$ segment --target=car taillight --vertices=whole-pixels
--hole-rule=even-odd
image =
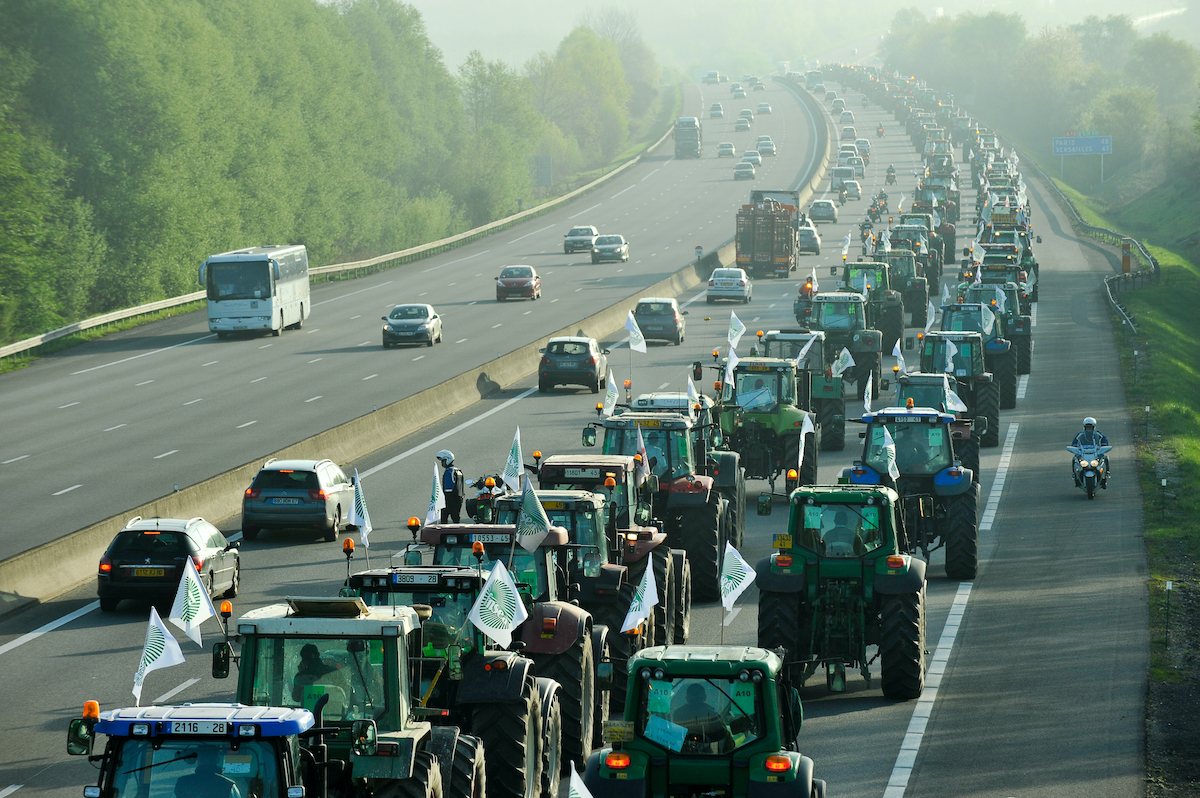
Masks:
[[[196,555],[191,556],[192,561],[195,566],[196,570],[199,571],[203,568],[204,562],[204,557]]]
[[[738,286],[744,286],[746,285],[746,281],[744,280],[739,280]]]
[[[310,490],[307,492],[311,500],[325,500],[328,498],[328,494],[324,489]]]
[[[681,317],[677,311],[675,314],[675,323],[679,323],[681,319]]]
[[[251,487],[246,490],[246,496],[250,498],[258,498],[261,493],[261,489]]]
[[[715,285],[715,281],[711,279],[708,282],[709,287],[710,286],[714,286]]]
[[[547,355],[543,355],[540,362],[542,365],[546,365],[550,363],[551,362],[548,356]]]
[[[112,572],[113,565],[111,559],[107,556],[102,556],[99,563],[99,574],[107,574]]]
[[[611,751],[606,755],[605,762],[606,767],[613,770],[623,770],[629,767],[631,761],[630,756],[626,753],[618,751]]]
[[[791,768],[791,760],[787,755],[781,754],[775,754],[767,757],[764,763],[764,768],[768,771],[777,773],[780,772],[788,772]]]

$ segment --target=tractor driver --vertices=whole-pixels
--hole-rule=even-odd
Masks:
[[[193,773],[180,777],[175,783],[175,798],[241,798],[241,793],[234,781],[222,774],[224,766],[222,754],[217,748],[205,746],[199,749],[196,754],[196,766]]]
[[[857,554],[862,552],[863,548],[862,541],[858,534],[858,524],[856,520],[852,520],[848,511],[842,507],[834,512],[834,526],[825,533],[822,538],[828,554]]]

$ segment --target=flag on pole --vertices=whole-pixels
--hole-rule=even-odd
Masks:
[[[550,527],[550,522],[531,484],[530,477],[526,474],[516,526],[517,540],[524,549],[531,553],[536,551],[548,534]]]
[[[210,617],[214,617],[217,613],[207,590],[203,585],[193,560],[188,557],[168,619],[198,645],[202,646],[201,624]]]
[[[805,359],[809,350],[817,339],[817,338],[814,334],[796,356],[795,361],[797,368],[803,368]]]
[[[632,310],[629,310],[625,327],[629,334],[629,348],[633,351],[643,353],[647,352],[646,342],[637,323]]]
[[[690,404],[701,404],[701,397],[690,375],[687,377],[687,396]]]
[[[594,798],[575,769],[575,764],[572,760],[570,763],[571,772],[569,784],[568,798]]]
[[[848,232],[844,240],[842,249],[841,254],[844,261],[848,257],[848,253],[851,242],[851,234],[852,233]]]
[[[440,523],[440,513],[442,509],[446,507],[445,497],[443,491],[436,461],[433,465],[433,482],[429,508],[425,520],[425,525]]]
[[[953,361],[953,357],[957,354],[958,350],[957,346],[951,341],[947,340],[946,343],[944,373],[953,373],[954,369]]]
[[[872,409],[871,404],[871,400],[873,377],[873,370],[868,375],[863,395],[864,409],[866,413],[870,413]]]
[[[605,396],[603,401],[602,414],[606,417],[613,415],[618,397],[618,390],[612,370],[609,368],[607,379]]]
[[[897,339],[893,349],[892,354],[897,360],[897,364],[899,368],[898,374],[903,376],[906,372],[906,365],[902,353],[899,339]]]
[[[815,433],[815,429],[810,414],[806,414],[801,430],[798,446],[797,475],[798,477],[802,469],[804,458],[806,437],[810,433]]]
[[[739,360],[732,346],[729,351],[724,377],[724,383],[733,385],[735,370]]]
[[[902,194],[898,202],[897,206],[898,212],[903,213],[903,208],[905,201],[906,195]]]
[[[930,299],[927,308],[927,319],[924,332],[928,333],[935,322],[937,309]]]
[[[468,619],[482,632],[502,648],[506,648],[512,643],[512,633],[528,616],[515,583],[501,559],[496,559],[487,579],[474,605],[468,615]]]
[[[637,430],[637,447],[636,454],[641,458],[635,462],[635,486],[640,487],[644,483],[650,472],[650,465],[640,425]]]
[[[997,307],[1000,313],[1004,313],[1005,310],[1006,300],[1005,294],[999,285],[997,285],[994,290]]]
[[[509,490],[516,491],[521,488],[521,478],[524,471],[523,464],[523,458],[520,439],[520,430],[518,425],[515,432],[514,439],[509,452],[502,478],[504,484]]]
[[[973,282],[973,286],[977,286],[982,285],[982,281],[981,277],[982,271],[981,264],[976,264]]]
[[[900,475],[896,461],[896,445],[886,426],[884,426],[884,439],[883,452],[889,476],[894,480],[898,479]]]
[[[658,591],[653,571],[652,563],[648,560],[641,581],[632,601],[621,629],[622,634],[634,629],[649,618],[652,612],[652,608],[658,604]]]
[[[726,611],[731,611],[736,600],[750,585],[755,579],[756,575],[755,571],[733,546],[727,540],[720,579],[721,601]]]
[[[880,234],[882,251],[885,255],[891,252],[890,238],[886,235]]]
[[[943,289],[942,298],[943,304],[950,304],[950,295],[948,285],[943,285]]]
[[[812,291],[815,295],[819,290],[819,284],[814,264],[812,268],[810,275],[810,280],[812,288]]]
[[[736,315],[736,312],[731,311],[731,315],[727,339],[731,347],[736,347],[745,333],[747,328]]]
[[[935,228],[940,227],[941,223],[940,215],[936,209],[932,210],[933,222]],[[935,201],[936,204],[936,198]]]
[[[952,390],[950,390],[947,397],[946,408],[947,412],[952,413],[967,412],[968,408],[961,398]]]
[[[354,500],[349,512],[349,522],[358,527],[363,548],[369,548],[369,534],[373,529],[366,504],[365,497],[357,470],[355,468],[354,481]]]
[[[135,677],[132,692],[136,700],[135,705],[140,707],[140,699],[145,678],[148,672],[184,663],[184,658],[178,643],[162,621],[153,605],[150,610],[149,621],[141,659]]]
[[[831,374],[835,377],[840,377],[846,370],[855,365],[855,361],[847,348],[843,348],[831,366]]]

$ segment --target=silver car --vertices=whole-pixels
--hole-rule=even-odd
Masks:
[[[569,254],[579,250],[588,251],[593,247],[595,240],[599,234],[596,226],[574,226],[564,237],[564,253]]]
[[[826,221],[836,223],[838,220],[838,211],[836,205],[831,200],[816,200],[810,205],[809,216],[813,221]]]
[[[717,268],[712,273],[708,282],[706,301],[709,305],[718,300],[732,300],[748,303],[752,300],[752,284],[746,272],[739,268]]]
[[[753,164],[755,166],[761,165],[762,161],[762,156],[758,149],[754,150],[748,150],[743,153],[742,161]]]
[[[397,304],[388,315],[381,317],[383,322],[382,333],[382,344],[385,349],[394,345],[421,344],[431,347],[442,340],[442,319],[432,306],[427,304]]]
[[[607,234],[598,237],[593,247],[591,255],[592,263],[598,263],[602,261],[615,261],[626,262],[629,258],[629,249],[628,242],[620,235]]]
[[[718,145],[717,152],[717,157],[736,157],[736,146],[731,142],[723,142]]]
[[[766,156],[768,155],[773,156],[777,155],[776,146],[773,141],[768,140],[766,141],[760,141],[757,146],[757,150],[761,156]]]
[[[242,533],[247,540],[254,540],[262,529],[306,529],[319,531],[327,542],[333,542],[348,517],[354,500],[354,487],[341,468],[329,460],[283,460],[271,459],[264,464],[243,496],[242,517]]]
[[[734,176],[734,180],[747,179],[756,179],[756,170],[754,164],[746,161],[742,161],[735,165]]]

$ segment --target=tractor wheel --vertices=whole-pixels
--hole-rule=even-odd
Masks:
[[[615,714],[620,714],[624,708],[628,677],[628,661],[637,651],[651,644],[646,635],[624,634],[621,630],[638,585],[636,581],[623,583],[615,601],[601,605],[593,612],[594,622],[606,625],[610,631],[608,637],[611,661],[613,665],[614,677],[613,687],[609,694],[610,711]]]
[[[687,559],[685,550],[671,549],[671,556],[674,564],[675,582],[675,601],[674,605],[675,617],[674,638],[670,642],[677,644],[686,643],[690,633],[690,614],[692,598],[691,573],[690,564]]]
[[[1000,432],[999,418],[1000,414],[1000,406],[999,387],[994,380],[992,382],[981,384],[978,389],[976,407],[972,408],[974,415],[984,416],[987,420],[987,430],[981,439],[981,445],[987,447],[999,446]]]
[[[694,595],[702,601],[717,601],[720,597],[719,587],[723,546],[722,533],[727,524],[727,502],[714,492],[707,503],[701,507],[686,508],[682,515],[680,526],[680,542],[692,566],[693,586]]]
[[[882,347],[884,352],[892,352],[896,342],[902,338],[904,333],[904,308],[902,303],[885,309],[882,321],[880,326],[883,333]]]
[[[915,593],[885,596],[882,605],[879,651],[881,662],[881,686],[885,697],[898,700],[916,699],[923,693],[925,666],[925,588],[923,584],[921,590]]]
[[[566,766],[563,754],[563,729],[562,706],[558,693],[549,705],[541,707],[541,724],[542,734],[540,742],[542,796],[553,796],[557,793],[562,772]]]
[[[515,703],[482,704],[473,708],[471,728],[482,741],[487,755],[485,768],[490,798],[539,798],[542,789],[541,770],[541,716],[537,689],[533,679],[529,678],[525,686],[523,700]]]
[[[436,759],[431,753],[424,751],[416,751],[414,758],[412,774],[410,778],[388,782],[385,787],[375,793],[378,798],[442,798],[444,793],[441,772]]]
[[[537,660],[537,671],[540,675],[558,681],[561,690],[562,744],[564,758],[574,762],[578,770],[584,767],[592,751],[593,731],[596,723],[595,710],[595,661],[590,630],[582,630],[581,637],[566,651],[561,654]]]
[[[447,798],[484,798],[486,787],[485,760],[483,743],[477,737],[461,734],[458,737],[452,759],[449,786],[443,781],[444,792]]]
[[[1014,342],[1017,348],[1017,370],[1019,375],[1026,375],[1030,373],[1033,344],[1032,337],[1023,337],[1018,339]]]
[[[855,360],[859,363],[856,395],[860,400],[865,393],[868,377],[871,381],[871,398],[875,399],[879,397],[881,378],[880,374],[881,364],[881,354],[873,353],[869,355],[863,354],[863,361]]]
[[[674,564],[668,549],[660,547],[650,553],[652,561],[657,592],[657,603],[652,612],[652,620],[654,628],[655,645],[666,645],[673,641],[675,636],[675,579]]]
[[[842,396],[839,409],[837,400],[818,400],[817,405],[818,425],[821,431],[821,449],[835,451],[845,450],[845,400]],[[835,420],[835,415],[840,415],[841,419]]]
[[[1016,408],[1018,379],[1016,357],[1016,352],[1011,346],[1009,352],[996,361],[995,379],[999,384],[1001,409],[1011,409]]]
[[[969,438],[955,443],[955,454],[963,466],[971,470],[973,474],[973,482],[978,482],[979,478],[980,448],[980,439],[976,432],[972,430]]]
[[[825,781],[820,779],[814,779],[811,794],[811,798],[826,798],[827,794],[827,785]]]
[[[912,316],[912,327],[919,328],[923,329],[928,319],[928,307],[924,296],[919,300],[915,301],[913,305]],[[925,291],[921,291],[923,296]]]
[[[978,563],[978,506],[979,484],[972,484],[967,492],[949,500],[945,522],[941,533],[945,548],[945,565],[947,576],[952,579],[965,580],[975,579]]]
[[[784,659],[791,664],[809,660],[812,656],[812,614],[802,592],[790,593],[780,593],[759,590],[757,643],[759,647],[767,649],[784,648],[787,655]],[[802,672],[801,668],[795,667],[794,673],[798,674]]]
[[[820,444],[819,439],[820,433],[819,428],[816,433],[807,436],[804,442],[804,456],[799,475],[799,485],[818,485],[818,459]]]

